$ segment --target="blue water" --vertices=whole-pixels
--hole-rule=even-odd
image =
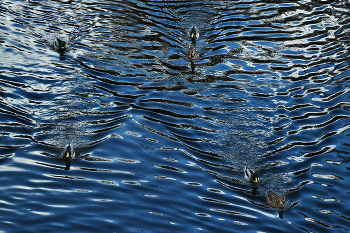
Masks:
[[[83,2],[73,1],[5,1],[0,6],[0,232],[237,232],[346,232],[350,229],[348,205],[350,201],[349,181],[350,89],[350,21],[348,1],[283,1],[279,2],[253,1],[120,1]],[[195,46],[199,56],[192,65],[187,55],[192,42],[186,33],[195,25],[200,33]],[[60,154],[68,143],[74,146],[76,156],[68,169]],[[243,175],[245,165],[256,171],[260,180],[256,187],[245,181]],[[274,207],[268,200],[268,190],[285,199],[285,208]],[[56,37],[68,42],[68,50],[60,53],[53,46]]]

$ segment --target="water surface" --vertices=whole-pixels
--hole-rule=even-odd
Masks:
[[[349,232],[349,142],[349,90],[350,4],[346,1],[206,1],[11,1],[3,0],[0,6],[0,211],[0,231],[59,232],[65,231],[88,232],[230,232],[255,231],[278,232]],[[193,25],[200,31],[196,46],[199,56],[192,66],[187,54],[192,43],[187,34]],[[77,155],[68,171],[60,154],[67,143],[73,144]],[[260,181],[255,189],[243,179],[245,165],[259,173]],[[267,200],[267,190],[285,197],[285,208],[273,208]],[[53,43],[56,36],[68,42],[70,49],[62,54],[54,50]]]

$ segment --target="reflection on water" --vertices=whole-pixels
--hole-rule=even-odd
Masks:
[[[2,55],[0,73],[0,160],[1,184],[0,209],[4,213],[0,218],[4,231],[13,231],[31,225],[32,231],[65,231],[69,229],[88,231],[208,231],[260,231],[322,232],[335,229],[348,232],[349,217],[345,206],[350,197],[345,185],[348,170],[349,94],[349,4],[345,1],[316,1],[272,2],[252,1],[148,2],[128,1],[118,2],[4,1],[0,8],[0,49]],[[244,178],[245,166],[258,173],[259,181],[255,184]],[[57,52],[54,46],[55,38],[60,38],[69,45],[67,52]],[[76,158],[67,157],[67,145],[72,146]]]

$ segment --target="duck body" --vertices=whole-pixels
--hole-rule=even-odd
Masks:
[[[257,173],[253,171],[247,167],[245,167],[244,172],[244,177],[246,181],[250,183],[256,184],[260,181],[259,180]]]
[[[284,195],[280,195],[272,191],[269,190],[265,193],[267,193],[267,201],[270,206],[274,208],[284,208],[285,206],[285,197]]]
[[[197,50],[195,46],[192,45],[189,50],[187,56],[188,59],[192,62],[199,58],[199,55]]]
[[[70,161],[75,158],[75,154],[73,146],[70,143],[66,145],[62,153],[61,158],[67,161]]]
[[[68,46],[66,42],[58,38],[55,38],[54,45],[55,50],[59,51],[61,52],[66,51]]]

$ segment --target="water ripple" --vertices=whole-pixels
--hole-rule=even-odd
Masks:
[[[5,232],[27,227],[30,220],[32,229],[65,231],[79,226],[80,231],[186,231],[233,231],[266,231],[317,232],[333,229],[348,231],[347,203],[350,195],[343,189],[349,167],[349,75],[349,3],[345,1],[297,1],[293,2],[245,1],[147,1],[100,2],[52,1],[5,1],[0,7],[0,49],[2,56],[0,72],[0,156],[1,188],[0,207],[6,214],[0,217]],[[258,173],[260,181],[255,187],[244,179],[243,171],[246,165]],[[73,145],[76,156],[68,169],[62,153],[67,144]],[[69,44],[67,52],[56,52],[53,43],[57,36]],[[187,34],[194,25],[200,36],[193,42]],[[186,55],[193,44],[199,57],[194,61]],[[273,204],[272,197],[283,199],[285,207],[280,208]],[[62,218],[68,211],[73,218]]]

